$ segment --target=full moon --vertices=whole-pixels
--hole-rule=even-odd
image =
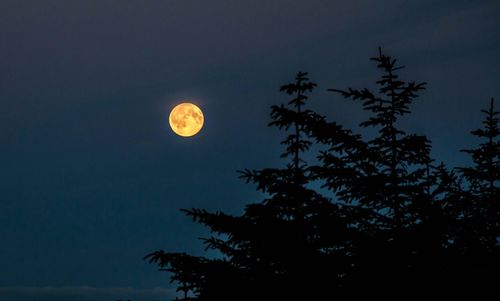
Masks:
[[[202,129],[204,121],[204,117],[201,109],[197,106],[191,103],[180,103],[173,108],[169,116],[169,122],[170,126],[175,133],[180,136],[185,137],[190,137],[195,135]]]

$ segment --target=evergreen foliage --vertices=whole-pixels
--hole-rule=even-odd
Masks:
[[[283,168],[247,169],[240,172],[241,177],[266,196],[264,200],[246,206],[243,214],[238,216],[192,208],[183,211],[195,221],[210,228],[212,235],[203,239],[206,248],[216,250],[222,256],[213,258],[161,251],[150,253],[146,258],[171,274],[171,281],[178,284],[179,300],[308,300],[360,295],[367,289],[374,295],[383,295],[389,291],[395,296],[398,291],[446,291],[461,284],[491,288],[500,280],[498,269],[500,229],[500,133],[498,114],[492,100],[481,129],[471,132],[485,141],[477,148],[464,151],[472,156],[474,166],[451,169],[431,158],[431,142],[425,136],[405,132],[399,125],[400,119],[411,112],[411,106],[427,84],[399,79],[397,61],[379,50],[378,55],[372,59],[382,74],[376,82],[378,89],[376,93],[369,89],[329,89],[342,97],[360,103],[370,117],[360,124],[360,129],[374,129],[376,134],[369,139],[307,108],[310,94],[316,87],[305,72],[299,72],[293,82],[282,86],[280,90],[292,98],[285,104],[272,106],[270,125],[286,132],[282,157],[288,162]],[[317,162],[307,162],[304,155],[313,145],[320,149]]]

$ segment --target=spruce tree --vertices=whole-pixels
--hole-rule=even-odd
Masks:
[[[155,252],[146,256],[150,261],[173,273],[172,280],[178,283],[178,290],[184,294],[183,300],[240,300],[301,298],[305,300],[314,296],[321,298],[340,288],[344,277],[351,267],[349,259],[349,240],[356,236],[356,229],[349,224],[347,212],[307,186],[312,180],[306,163],[302,155],[311,145],[305,123],[322,118],[304,107],[308,98],[307,94],[313,90],[316,85],[308,80],[307,73],[299,72],[292,83],[282,86],[280,90],[293,97],[287,105],[271,106],[271,125],[290,132],[283,142],[286,148],[282,156],[290,161],[284,168],[268,168],[260,170],[243,170],[240,177],[257,185],[257,189],[268,196],[264,201],[248,205],[242,216],[234,216],[219,212],[211,213],[204,210],[194,209],[184,211],[196,221],[209,227],[214,235],[203,240],[207,247],[218,251],[223,257],[216,259],[197,257],[182,253]]]
[[[206,248],[216,250],[220,256],[212,258],[157,250],[145,257],[171,273],[171,281],[176,282],[180,300],[306,300],[354,297],[368,293],[372,296],[394,297],[401,292],[450,292],[459,288],[494,288],[499,278],[500,199],[499,194],[500,159],[499,120],[492,101],[482,128],[471,133],[485,140],[478,148],[464,151],[472,156],[473,167],[449,169],[443,163],[436,165],[430,154],[430,142],[426,136],[406,133],[399,125],[400,119],[411,112],[410,106],[427,84],[400,80],[398,72],[401,68],[394,59],[380,51],[373,59],[382,75],[377,81],[378,94],[366,89],[329,89],[344,97],[359,102],[371,116],[359,126],[371,134],[367,138],[307,108],[308,97],[317,85],[309,81],[307,73],[299,72],[293,82],[282,86],[280,90],[292,98],[287,103],[271,107],[271,126],[289,133],[281,143],[286,147],[281,157],[288,163],[282,168],[247,169],[239,172],[242,178],[255,186],[264,196],[264,200],[247,205],[240,216],[194,208],[183,211],[195,221],[208,227],[213,235],[203,239]],[[306,162],[305,156],[313,145],[318,149],[317,162]]]
[[[463,218],[464,222],[473,222],[475,229],[469,229],[477,233],[470,233],[472,241],[465,242],[470,248],[474,245],[492,251],[498,246],[500,220],[500,134],[499,119],[497,116],[500,112],[494,110],[494,100],[491,99],[490,107],[486,110],[480,111],[486,115],[483,124],[483,128],[477,129],[471,132],[475,136],[483,140],[477,148],[463,151],[471,156],[474,165],[470,167],[459,168],[469,185],[469,190],[471,198],[468,208],[463,208]]]
[[[409,106],[418,95],[417,93],[425,88],[426,83],[405,82],[399,79],[397,71],[405,67],[396,66],[396,60],[383,54],[379,48],[379,56],[371,59],[376,62],[378,67],[384,73],[376,83],[379,87],[379,95],[376,95],[367,88],[359,90],[350,88],[346,90],[330,89],[332,91],[340,93],[343,97],[362,102],[363,109],[372,113],[369,119],[359,125],[364,128],[371,127],[377,129],[378,135],[369,141],[364,150],[364,158],[367,163],[360,176],[366,175],[369,179],[364,180],[376,186],[368,187],[368,191],[359,186],[359,182],[352,183],[353,187],[345,187],[351,189],[364,193],[368,192],[373,193],[367,198],[357,197],[361,203],[379,211],[389,218],[387,226],[396,231],[400,231],[415,220],[416,216],[410,213],[413,198],[416,194],[420,196],[426,187],[424,177],[427,173],[427,165],[430,161],[429,156],[430,143],[425,136],[409,135],[396,126],[398,119],[410,112]]]
[[[446,243],[447,225],[441,222],[444,218],[443,203],[438,201],[439,171],[430,156],[430,142],[425,136],[407,133],[398,126],[399,119],[410,112],[410,106],[424,88],[426,83],[407,82],[400,79],[398,73],[403,67],[397,65],[397,61],[379,51],[378,56],[371,59],[383,73],[377,82],[378,94],[368,89],[329,89],[348,99],[361,102],[363,109],[371,114],[368,119],[360,124],[361,128],[372,128],[377,130],[375,137],[366,141],[359,135],[355,135],[334,123],[327,123],[323,126],[318,126],[320,134],[314,134],[320,143],[325,143],[330,147],[319,156],[323,164],[317,168],[319,177],[325,181],[325,186],[335,192],[339,201],[354,205],[358,209],[370,210],[370,214],[359,215],[358,220],[364,227],[365,239],[352,247],[358,261],[352,276],[352,285],[357,287],[361,283],[376,287],[393,286],[415,286],[414,280],[424,273],[429,275],[430,262],[437,263],[443,254],[439,254]]]
[[[500,155],[500,141],[499,112],[495,111],[493,98],[491,100],[489,108],[481,111],[485,116],[483,127],[470,132],[482,141],[477,148],[469,149],[463,151],[470,155],[473,163],[472,167],[463,167],[458,169],[466,183],[463,188],[461,199],[455,203],[456,219],[454,235],[454,246],[460,257],[461,277],[467,279],[469,275],[475,275],[471,281],[477,287],[484,287],[489,284],[494,285],[500,280]]]

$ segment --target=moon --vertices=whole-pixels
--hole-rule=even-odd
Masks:
[[[204,122],[204,117],[202,112],[200,108],[192,103],[185,102],[179,104],[174,107],[170,113],[169,118],[169,123],[172,130],[178,135],[184,137],[190,137],[195,135],[202,129]]]

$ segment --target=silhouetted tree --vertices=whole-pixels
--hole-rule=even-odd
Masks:
[[[333,288],[340,287],[342,278],[350,268],[346,243],[347,238],[355,236],[355,229],[350,227],[347,212],[307,186],[311,180],[306,163],[301,154],[309,149],[310,143],[304,122],[311,119],[321,118],[311,111],[304,109],[308,94],[316,85],[307,79],[307,73],[299,72],[294,82],[280,87],[282,91],[293,97],[287,105],[273,106],[271,110],[272,125],[291,132],[282,143],[286,146],[282,158],[290,158],[290,163],[283,169],[269,168],[258,170],[243,170],[240,175],[248,182],[255,183],[258,190],[270,196],[262,202],[248,205],[242,216],[231,216],[221,212],[211,213],[204,210],[194,209],[184,211],[196,221],[209,227],[215,235],[204,240],[207,247],[218,251],[223,255],[223,259],[211,259],[179,253],[168,253],[159,251],[146,256],[173,274],[172,280],[181,284],[177,290],[185,292],[184,300],[226,300],[230,299],[249,300],[266,298],[285,299],[301,297],[324,296]]]
[[[362,168],[356,168],[357,176],[352,182],[344,186],[344,195],[348,192],[351,196],[349,200],[357,199],[360,203],[383,213],[386,226],[396,232],[402,231],[405,226],[414,224],[418,217],[412,211],[415,196],[421,197],[426,192],[427,184],[425,178],[427,174],[427,166],[431,161],[429,157],[430,144],[425,136],[408,135],[401,129],[397,127],[397,122],[400,117],[411,112],[409,106],[416,97],[418,92],[424,89],[425,83],[405,82],[399,79],[396,71],[403,68],[396,65],[396,60],[383,54],[380,49],[379,56],[372,59],[383,72],[381,78],[376,82],[379,87],[379,96],[367,89],[356,90],[351,88],[347,90],[329,89],[341,94],[343,97],[361,101],[364,109],[374,114],[367,120],[361,123],[361,127],[375,127],[378,131],[378,135],[365,144],[361,153],[363,158],[356,157],[350,165],[359,166],[363,163]],[[337,181],[337,176],[327,180],[335,185]],[[351,159],[347,155],[346,160]]]
[[[363,109],[371,113],[370,118],[359,125],[363,128],[375,128],[378,134],[368,141],[335,123],[325,123],[315,126],[312,131],[318,142],[329,146],[328,150],[321,153],[320,159],[323,164],[315,169],[317,176],[325,181],[325,186],[333,191],[341,202],[355,205],[359,209],[371,210],[371,214],[358,215],[357,221],[364,226],[365,240],[359,242],[352,250],[358,259],[349,286],[370,285],[376,287],[417,285],[408,277],[419,278],[421,273],[429,274],[429,263],[435,264],[444,255],[440,252],[446,242],[447,226],[444,222],[443,202],[438,202],[440,173],[444,167],[439,168],[432,165],[433,161],[430,157],[430,142],[426,137],[407,133],[398,127],[397,120],[410,112],[410,106],[420,91],[425,89],[425,83],[406,82],[400,79],[397,71],[404,68],[396,65],[396,60],[386,55],[379,48],[379,56],[371,58],[382,72],[381,78],[375,82],[379,87],[378,94],[366,89],[329,90],[339,93],[345,98],[361,101]],[[370,220],[362,219],[369,216]]]
[[[304,72],[299,72],[293,82],[282,86],[280,90],[293,98],[288,103],[271,107],[271,121],[269,125],[289,133],[281,143],[286,147],[281,157],[289,161],[284,168],[247,169],[240,172],[242,177],[266,196],[263,201],[247,205],[243,214],[238,216],[198,209],[182,210],[194,220],[208,227],[213,235],[203,239],[206,248],[216,250],[221,256],[212,258],[181,253],[157,251],[146,256],[149,261],[172,273],[171,281],[178,284],[177,291],[183,295],[175,300],[301,300],[353,297],[369,292],[373,296],[395,297],[399,292],[451,292],[466,288],[493,288],[499,280],[500,200],[499,196],[500,150],[498,118],[492,102],[484,123],[485,127],[471,133],[486,140],[478,148],[465,151],[472,155],[474,166],[450,170],[443,163],[436,165],[430,155],[431,143],[425,136],[406,133],[398,124],[399,119],[410,113],[410,106],[427,84],[401,80],[398,75],[399,65],[379,49],[379,54],[373,60],[383,75],[376,81],[378,93],[366,89],[329,89],[348,99],[358,101],[371,116],[359,126],[371,133],[369,139],[307,108],[308,96],[316,86]],[[316,163],[306,162],[304,154],[313,145],[320,149]]]
[[[484,140],[478,148],[463,151],[471,155],[474,165],[471,167],[459,168],[469,183],[470,202],[463,208],[462,217],[464,223],[472,222],[474,229],[468,229],[474,233],[470,233],[470,240],[466,240],[467,247],[476,247],[493,250],[497,247],[498,243],[497,239],[500,238],[499,226],[500,218],[500,190],[498,185],[500,180],[500,135],[499,120],[497,116],[500,112],[494,110],[494,100],[492,99],[488,110],[481,110],[486,115],[483,123],[484,127],[476,130],[472,131],[473,135]],[[479,229],[479,225],[484,226]]]
[[[463,180],[460,196],[453,201],[455,214],[455,227],[453,233],[455,251],[458,253],[455,266],[461,270],[455,272],[457,278],[467,279],[469,286],[473,284],[477,287],[485,287],[500,280],[500,190],[499,186],[500,180],[500,143],[499,112],[494,110],[494,100],[491,99],[490,108],[480,111],[486,115],[483,123],[483,127],[470,132],[475,136],[483,140],[476,149],[463,150],[472,157],[473,166],[458,168]],[[474,275],[473,279],[470,275]]]

